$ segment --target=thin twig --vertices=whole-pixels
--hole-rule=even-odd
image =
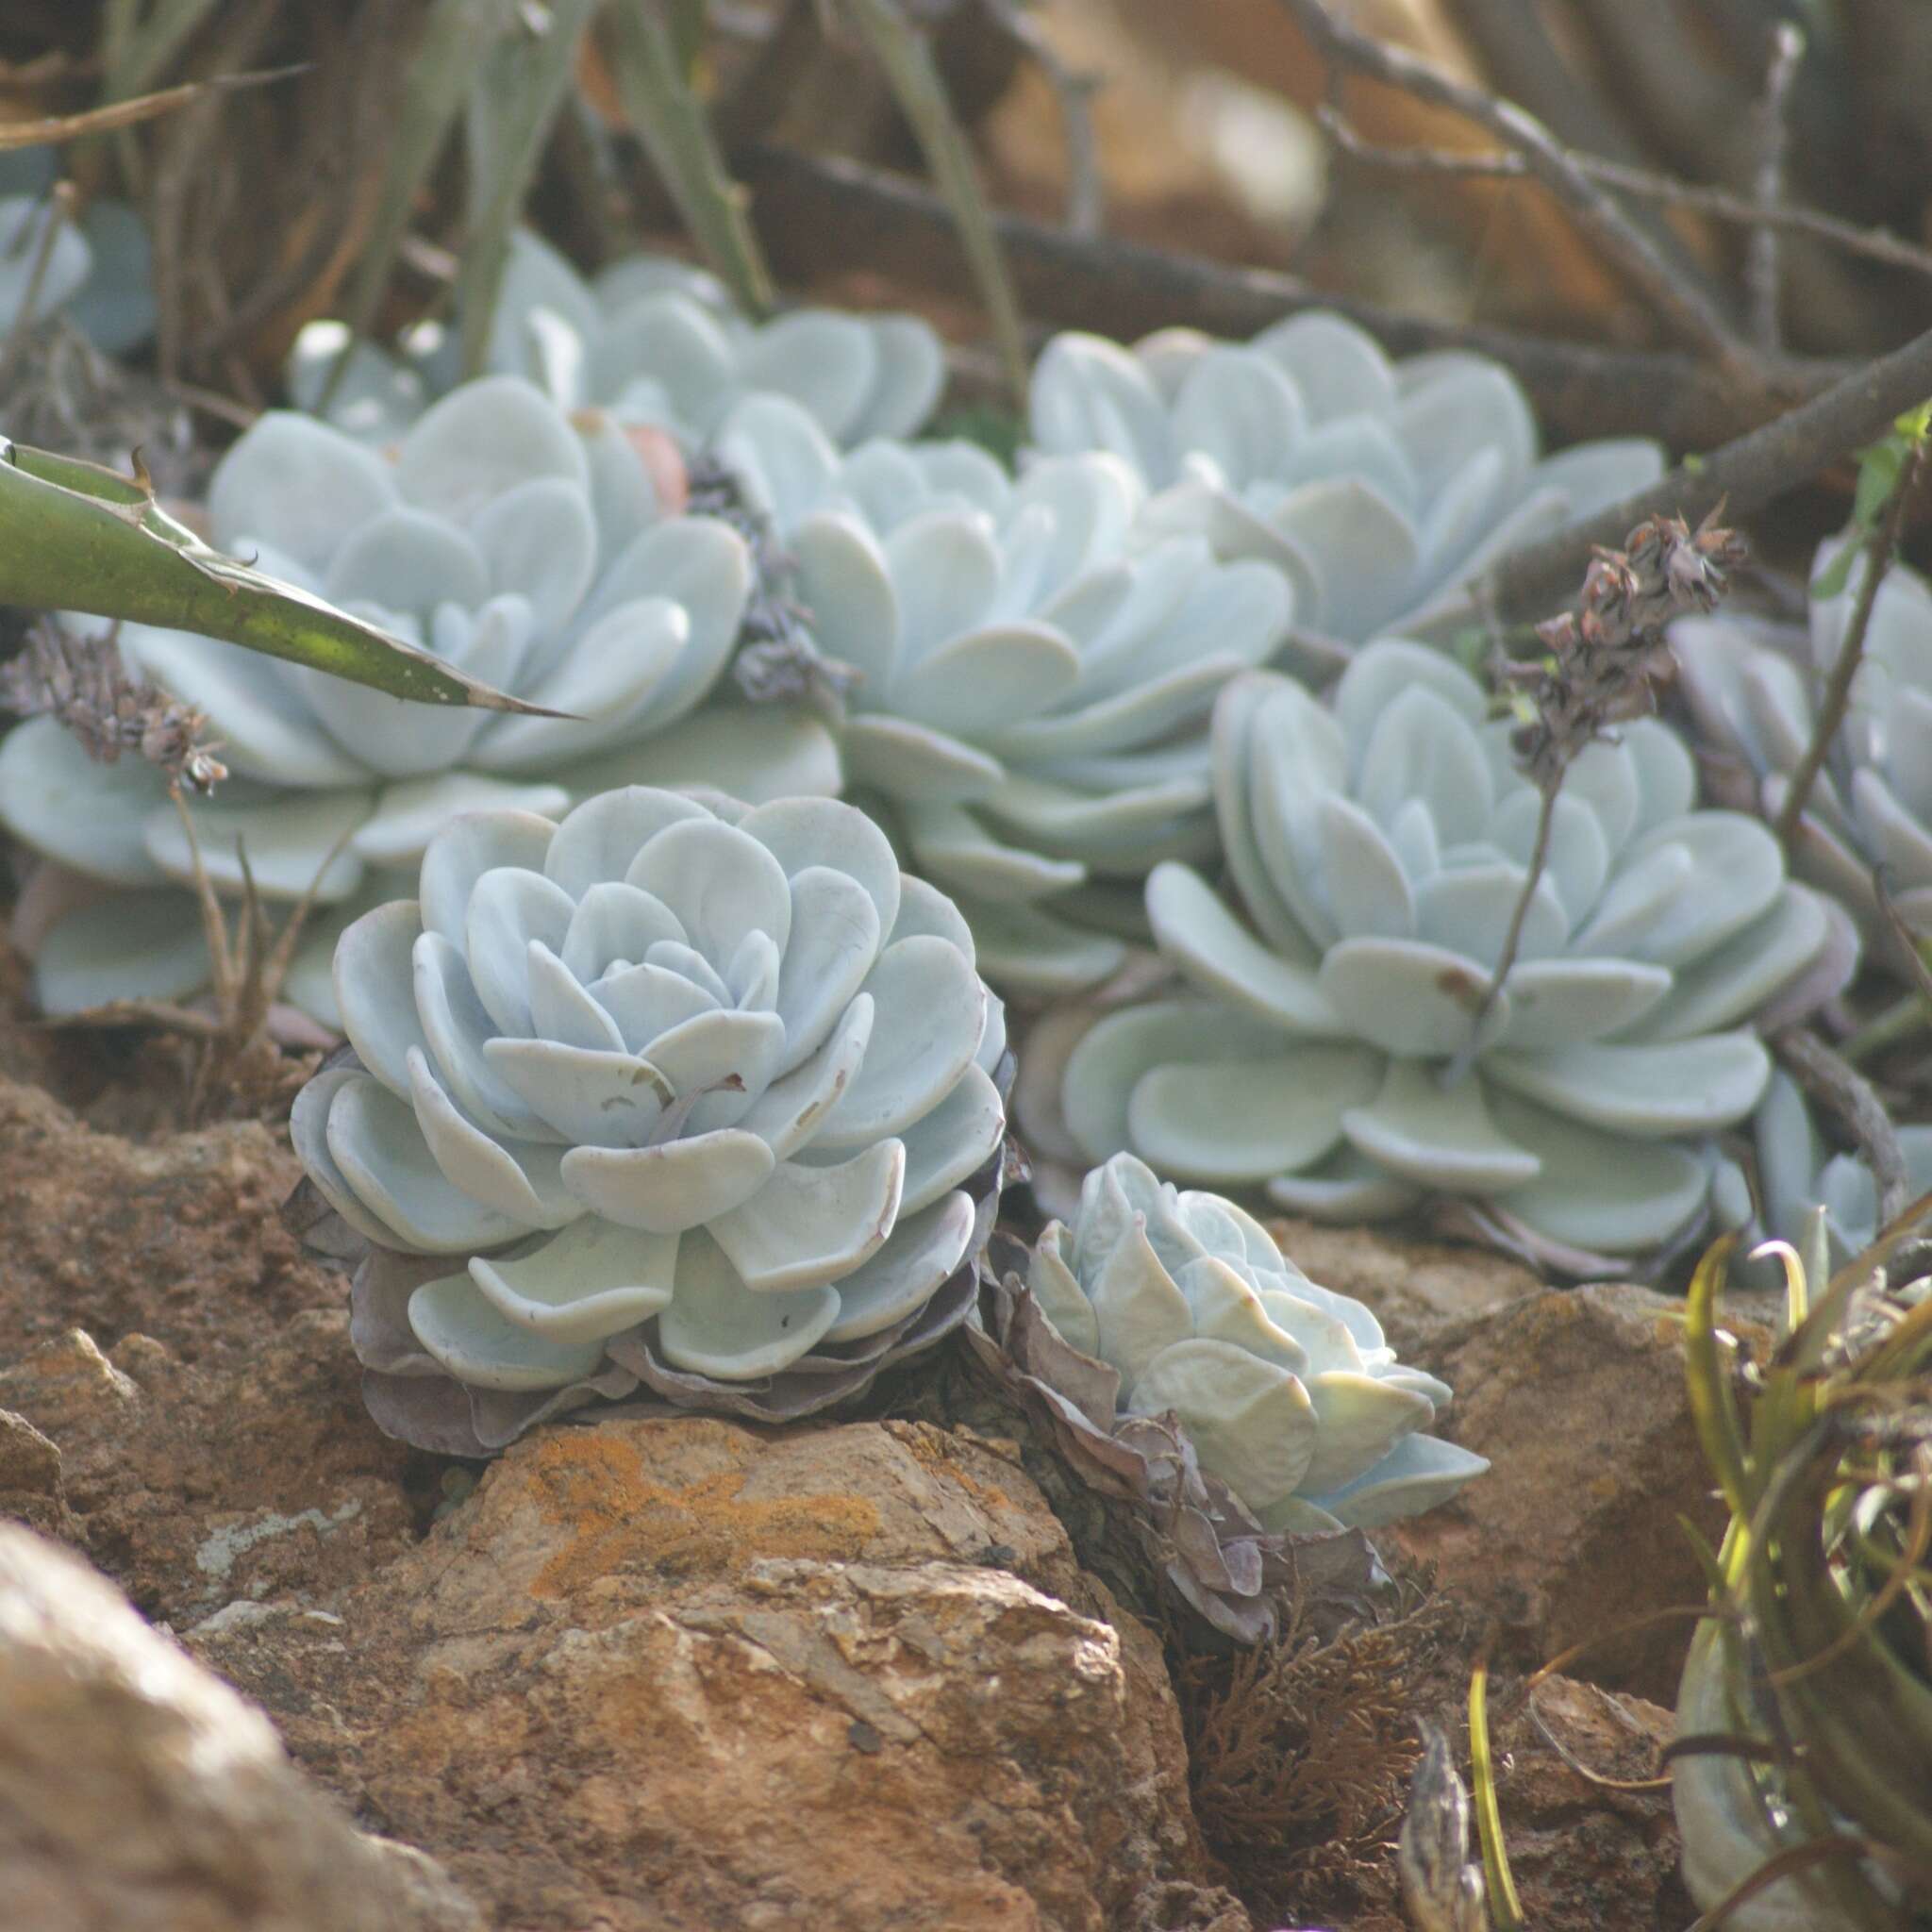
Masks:
[[[1726,381],[1745,393],[1767,386],[1767,369],[1754,350],[1740,341],[1717,308],[1680,277],[1612,198],[1578,166],[1575,158],[1542,125],[1518,106],[1468,85],[1430,60],[1342,25],[1322,0],[1282,0],[1324,56],[1355,68],[1429,105],[1449,109],[1475,123],[1522,155],[1528,171],[1581,225],[1606,258],[1682,342],[1711,359]]]
[[[1897,1131],[1874,1088],[1841,1057],[1807,1027],[1790,1027],[1776,1034],[1771,1042],[1777,1055],[1804,1089],[1831,1110],[1844,1125],[1872,1171],[1878,1191],[1878,1224],[1883,1227],[1897,1218],[1911,1198],[1911,1188]]]
[[[1921,459],[1920,446],[1915,441],[1907,450],[1884,513],[1865,546],[1862,575],[1851,617],[1824,693],[1810,742],[1793,777],[1774,828],[1779,842],[1789,854],[1815,781],[1842,725],[1879,589],[1895,556]]]
[[[64,179],[54,184],[19,312],[0,352],[0,395],[5,393],[33,332],[40,295],[59,233],[75,217],[78,204],[78,192],[72,183]],[[16,237],[8,237],[0,245],[10,249],[19,244],[34,217],[29,213]]]
[[[1932,395],[1932,329],[1842,378],[1822,393],[1719,448],[1707,457],[1680,466],[1650,488],[1500,561],[1476,585],[1506,621],[1547,607],[1575,576],[1593,551],[1649,516],[1673,513],[1694,519],[1723,500],[1733,516],[1742,517],[1813,478],[1843,456],[1886,435],[1898,416]]]
[[[1572,342],[1491,326],[1422,317],[1267,269],[1242,268],[1109,235],[1090,240],[1072,235],[1060,225],[1003,210],[993,220],[1026,312],[1057,326],[1095,328],[1121,340],[1181,322],[1224,338],[1245,338],[1292,314],[1316,308],[1340,313],[1375,335],[1396,356],[1459,348],[1500,360],[1521,380],[1547,432],[1557,441],[1618,434],[1652,436],[1678,449],[1711,450],[1760,426],[1779,411],[1867,373],[1867,362],[1787,356],[1778,361],[1779,394],[1745,396],[1727,387],[1707,364],[1678,351],[1632,351]],[[767,142],[733,154],[735,172],[749,191],[766,253],[780,275],[808,279],[841,263],[896,275],[917,288],[971,295],[974,288],[961,261],[944,245],[953,231],[947,206],[923,183],[852,160]],[[1545,608],[1581,575],[1588,544],[1574,553],[1527,609]],[[1676,508],[1668,500],[1612,519],[1591,541],[1610,543],[1646,515]],[[1930,380],[1892,407],[1893,415],[1932,391]]]
[[[1848,254],[1932,277],[1932,252],[1880,226],[1862,227],[1814,209],[1782,202],[1775,194],[1766,200],[1743,197],[1722,188],[1686,181],[1644,168],[1574,152],[1570,158],[1584,175],[1602,186],[1649,201],[1752,228],[1755,239],[1771,231],[1808,234]],[[1350,158],[1391,171],[1437,176],[1501,180],[1530,178],[1536,173],[1520,152],[1472,152],[1422,146],[1388,147],[1370,142],[1331,104],[1317,106],[1316,120]]]
[[[1753,335],[1760,348],[1774,352],[1781,345],[1781,270],[1778,225],[1774,216],[1782,201],[1790,134],[1788,113],[1790,95],[1806,45],[1804,33],[1791,22],[1779,22],[1774,29],[1764,93],[1759,108],[1759,152],[1754,178],[1754,201],[1760,214],[1751,233],[1743,270]]]
[[[1072,235],[1091,239],[1101,234],[1104,218],[1104,183],[1089,100],[1097,83],[1094,76],[1069,69],[1037,21],[1024,8],[1023,0],[984,0],[992,20],[1038,66],[1058,103],[1068,172],[1065,226]]]

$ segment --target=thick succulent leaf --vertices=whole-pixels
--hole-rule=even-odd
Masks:
[[[64,1018],[122,1001],[184,999],[208,984],[210,971],[203,918],[193,896],[176,890],[122,891],[67,913],[45,935],[32,956],[35,1004],[48,1018]]]
[[[971,1195],[957,1191],[943,1195],[921,1211],[901,1216],[886,1242],[864,1264],[837,1281],[840,1315],[823,1339],[833,1344],[856,1342],[881,1334],[908,1319],[931,1301],[943,1283],[966,1261],[974,1241],[976,1212]]]
[[[375,793],[364,790],[307,793],[298,791],[255,805],[203,804],[191,808],[194,838],[206,874],[218,889],[239,893],[249,876],[264,899],[291,901],[311,894],[325,905],[348,897],[361,881],[365,866],[348,843],[375,808]],[[150,858],[163,874],[187,885],[195,881],[195,852],[179,812],[171,806],[157,808],[145,822],[144,837]]]
[[[602,1340],[570,1340],[544,1335],[507,1317],[467,1274],[438,1278],[416,1289],[409,1300],[409,1324],[425,1350],[456,1379],[471,1388],[512,1391],[558,1389],[593,1374],[603,1357]]]
[[[636,1148],[644,1145],[676,1094],[671,1081],[648,1061],[631,1054],[565,1045],[555,1041],[491,1037],[482,1042],[479,1056],[492,1076],[512,1092],[518,1101],[564,1141],[595,1148]]]
[[[1204,1470],[1219,1477],[1254,1507],[1263,1507],[1296,1490],[1315,1453],[1321,1425],[1309,1395],[1299,1378],[1226,1341],[1196,1339],[1178,1341],[1157,1357],[1125,1400],[1135,1413],[1153,1415],[1171,1409],[1178,1416]]]
[[[708,1231],[730,1260],[746,1288],[760,1292],[788,1291],[834,1282],[857,1270],[882,1247],[898,1216],[905,1174],[905,1148],[897,1140],[884,1140],[835,1166],[809,1166],[789,1162],[777,1164],[763,1186],[746,1203],[708,1222]]]
[[[472,1257],[468,1271],[478,1291],[512,1324],[550,1341],[566,1344],[600,1341],[662,1311],[672,1301],[679,1237],[639,1233],[587,1214],[528,1254],[516,1257]]]
[[[143,486],[97,466],[9,443],[0,453],[0,601],[45,609],[69,609],[218,639],[420,702],[522,712],[533,707],[465,676],[431,655],[300,590],[229,558],[160,511]]]
[[[1348,1024],[1324,991],[1318,974],[1278,955],[1247,931],[1193,870],[1171,861],[1157,867],[1146,881],[1146,904],[1149,922],[1163,952],[1200,992],[1237,1008],[1263,1024],[1277,1027],[1285,1037],[1333,1039],[1346,1035]]]
[[[562,1158],[564,1185],[591,1209],[625,1225],[654,1233],[678,1233],[696,1228],[749,1200],[770,1176],[775,1163],[770,1145],[754,1133],[729,1127],[641,1148],[575,1145]]]
[[[0,741],[0,820],[11,834],[42,854],[90,876],[128,887],[157,884],[162,875],[149,855],[143,835],[144,821],[167,800],[167,782],[158,768],[139,757],[125,757],[109,765],[90,758],[76,739],[50,715],[20,721]]]
[[[583,1215],[584,1207],[566,1191],[560,1176],[560,1151],[555,1144],[498,1138],[483,1130],[453,1102],[432,1074],[425,1052],[411,1047],[408,1057],[408,1094],[425,1142],[442,1175],[464,1193],[529,1229],[564,1228]]]
[[[1707,1132],[1732,1124],[1753,1111],[1772,1071],[1768,1052],[1752,1034],[1735,1032],[1654,1044],[1576,1043],[1536,1054],[1493,1051],[1483,1058],[1484,1078],[1583,1124],[1644,1138]]]
[[[824,1285],[789,1293],[756,1292],[745,1286],[723,1250],[703,1228],[695,1228],[679,1241],[675,1289],[672,1304],[658,1319],[658,1345],[672,1365],[729,1382],[749,1381],[778,1373],[807,1352],[829,1331],[841,1309],[838,1291]]]
[[[1461,954],[1418,941],[1360,939],[1345,941],[1327,949],[1317,975],[1319,986],[1350,1032],[1394,1056],[1445,1057],[1459,1053],[1469,1044],[1491,980],[1476,962]],[[1495,1040],[1507,1028],[1513,1008],[1506,991],[1491,1000],[1483,1023],[1485,1040]]]
[[[977,1173],[997,1153],[1006,1126],[1005,1106],[992,1077],[976,1063],[968,1068],[945,1098],[899,1135],[906,1151],[904,1191],[899,1209],[902,1218],[918,1212]]]
[[[1354,1528],[1374,1528],[1428,1509],[1449,1499],[1490,1467],[1489,1459],[1432,1436],[1411,1434],[1400,1440],[1386,1457],[1351,1481],[1311,1500],[1345,1525]]]
[[[414,1003],[406,991],[413,985],[413,950],[422,933],[420,908],[414,900],[396,900],[377,908],[357,919],[338,940],[333,963],[334,998],[342,1029],[366,1070],[392,1093],[407,1099],[410,1091],[409,1054],[428,1046]]]
[[[1136,1081],[1127,1107],[1129,1143],[1163,1172],[1184,1178],[1227,1183],[1259,1181],[1318,1161],[1340,1139],[1347,1110],[1373,1094],[1380,1074],[1381,1057],[1362,1046],[1310,1044],[1234,1064],[1181,1060],[1154,1067]]]
[[[1481,1082],[1472,1075],[1445,1087],[1437,1069],[1409,1058],[1390,1060],[1381,1087],[1370,1102],[1351,1108],[1342,1120],[1349,1141],[1359,1151],[1400,1176],[1449,1193],[1488,1195],[1513,1189],[1535,1177],[1541,1168],[1537,1152],[1499,1130],[1490,1114]]]

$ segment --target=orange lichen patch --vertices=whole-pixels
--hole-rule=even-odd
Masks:
[[[640,1443],[632,1437],[575,1431],[549,1435],[532,1446],[529,1476],[546,1520],[572,1532],[569,1545],[546,1562],[530,1588],[539,1596],[563,1595],[601,1575],[641,1565],[687,1569],[735,1567],[755,1557],[795,1557],[835,1561],[858,1559],[882,1526],[879,1509],[866,1498],[838,1491],[761,1498],[743,1495],[750,1470],[730,1465],[678,1488],[652,1480]]]
[[[958,1451],[958,1441],[926,1424],[886,1423],[886,1431],[920,1463],[930,1470],[942,1470],[947,1479],[990,1511],[1012,1511],[1018,1505],[995,1484],[977,1479]]]

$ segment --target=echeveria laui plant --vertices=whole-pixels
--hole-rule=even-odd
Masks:
[[[1877,588],[1843,724],[1812,782],[1792,850],[1795,869],[1845,905],[1879,961],[1890,958],[1889,935],[1874,891],[1874,870],[1887,867],[1894,904],[1908,924],[1922,931],[1932,925],[1932,587],[1916,572],[1895,565]],[[1707,762],[1707,782],[1740,807],[1777,819],[1815,732],[1819,703],[1843,643],[1867,565],[1861,557],[1831,594],[1813,594],[1806,629],[1722,613],[1676,620],[1668,630],[1686,693],[1714,755]],[[1842,538],[1823,545],[1815,564],[1821,577],[1840,559]]]
[[[333,962],[339,1007],[361,1067],[325,1071],[298,1097],[291,1130],[308,1174],[330,1204],[380,1251],[358,1279],[358,1346],[382,1384],[380,1415],[425,1441],[452,1403],[496,1441],[560,1405],[646,1386],[659,1398],[767,1415],[800,1414],[845,1394],[963,1316],[991,1217],[1004,1128],[1002,1010],[979,978],[964,923],[937,891],[902,874],[883,834],[857,808],[829,799],[784,799],[755,808],[633,787],[587,800],[559,822],[519,810],[472,813],[440,830],[422,858],[418,896],[373,909],[343,933]]]
[[[315,419],[278,411],[260,418],[220,463],[208,492],[213,541],[288,582],[375,622],[555,716],[429,708],[192,634],[125,625],[117,640],[127,667],[202,712],[234,778],[194,815],[201,858],[219,890],[240,889],[244,864],[264,899],[291,901],[311,891],[329,908],[291,980],[296,1001],[331,1021],[326,948],[358,905],[392,896],[438,827],[460,811],[493,806],[551,812],[617,782],[692,784],[757,796],[837,790],[837,758],[824,726],[784,708],[700,707],[727,665],[751,587],[742,538],[713,519],[656,516],[645,466],[618,425],[595,411],[570,417],[523,379],[502,375],[461,387],[424,414],[390,457]],[[178,996],[206,974],[197,906],[170,883],[192,880],[195,856],[159,773],[137,762],[97,767],[51,717],[19,724],[0,746],[0,823],[44,856],[118,891],[56,924],[37,953],[38,991],[47,1011],[72,1011],[109,997]]]
[[[1372,1311],[1360,1301],[1315,1285],[1287,1257],[1262,1225],[1232,1201],[1202,1191],[1178,1191],[1129,1154],[1117,1154],[1087,1174],[1074,1224],[1049,1223],[1034,1250],[1026,1283],[1063,1340],[1119,1373],[1122,1409],[1139,1415],[1176,1414],[1204,1470],[1225,1483],[1267,1529],[1295,1532],[1375,1525],[1430,1508],[1488,1467],[1486,1459],[1426,1433],[1452,1394],[1438,1377],[1399,1364]]]
[[[1368,333],[1337,314],[1311,310],[1274,325],[1244,345],[1215,341],[1191,330],[1164,330],[1128,349],[1091,334],[1063,334],[1047,344],[1033,371],[1029,417],[1034,444],[1051,455],[1107,449],[1130,464],[1148,490],[1147,527],[1204,534],[1223,558],[1264,558],[1293,582],[1298,625],[1357,643],[1386,632],[1431,634],[1472,616],[1465,584],[1494,558],[1644,488],[1663,473],[1658,446],[1632,438],[1593,441],[1541,458],[1536,417],[1515,378],[1501,365],[1471,352],[1439,352],[1392,362]]]
[[[566,409],[601,405],[625,423],[659,425],[693,447],[714,434],[735,403],[755,392],[791,396],[841,444],[913,434],[939,402],[946,373],[942,345],[931,326],[914,316],[802,308],[759,324],[742,316],[716,278],[683,262],[646,254],[621,258],[588,281],[550,245],[525,229],[514,236],[485,357],[490,371],[525,375]],[[345,345],[352,358],[326,407],[330,419],[356,434],[382,440],[399,435],[425,405],[457,380],[455,338],[441,328],[419,329],[400,356],[367,342],[350,344],[341,324],[318,322],[302,332],[290,366],[291,390],[305,407],[317,407]]]
[[[971,444],[873,442],[844,457],[791,405],[759,397],[735,412],[717,446],[753,504],[770,516],[795,566],[795,595],[819,650],[858,674],[846,693],[840,741],[849,782],[887,813],[913,867],[957,897],[974,928],[988,976],[1016,993],[1064,993],[1104,979],[1124,958],[1122,933],[1139,929],[1141,879],[1162,858],[1208,858],[1215,846],[1208,722],[1216,694],[1232,675],[1266,662],[1279,645],[1290,615],[1286,580],[1262,562],[1220,563],[1200,536],[1133,540],[1142,491],[1128,466],[1108,454],[1037,459],[1017,481]]]
[[[1507,983],[1486,1001],[1527,874],[1541,796],[1510,761],[1507,722],[1491,721],[1477,683],[1426,645],[1384,640],[1357,654],[1326,708],[1276,674],[1249,674],[1224,690],[1215,715],[1215,788],[1227,870],[1244,914],[1189,866],[1163,863],[1147,881],[1149,922],[1187,992],[1106,1014],[1072,1050],[1060,1092],[1066,1126],[1092,1160],[1125,1148],[1181,1180],[1257,1186],[1288,1208],[1340,1220],[1395,1213],[1430,1192],[1470,1198],[1570,1252],[1626,1254],[1665,1242],[1703,1208],[1709,1183],[1700,1143],[1748,1115],[1763,1093],[1771,1063],[1748,1018],[1825,951],[1831,922],[1817,895],[1787,880],[1776,842],[1755,818],[1695,808],[1691,756],[1663,723],[1641,719],[1577,756],[1557,800],[1545,869],[1529,902]]]
[[[72,222],[60,220],[47,193],[58,168],[52,149],[32,147],[0,154],[0,341],[25,323],[62,312],[97,348],[109,355],[125,355],[149,338],[156,324],[150,241],[144,225],[131,206],[109,198],[92,199]]]

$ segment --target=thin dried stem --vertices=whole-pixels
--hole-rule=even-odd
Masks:
[[[1915,441],[1908,448],[1885,509],[1866,544],[1861,576],[1852,616],[1827,682],[1811,739],[1774,825],[1776,838],[1789,854],[1814,784],[1846,716],[1852,685],[1860,662],[1877,593],[1895,556],[1921,459],[1921,448]]]
[[[1752,195],[1760,215],[1752,229],[1744,268],[1752,333],[1761,349],[1774,352],[1781,346],[1781,286],[1780,230],[1774,216],[1783,198],[1789,139],[1789,101],[1806,44],[1802,31],[1790,22],[1780,22],[1774,28],[1764,92],[1759,108],[1759,148]]]
[[[1739,340],[1715,306],[1675,272],[1657,248],[1542,124],[1517,106],[1461,81],[1430,60],[1344,25],[1322,0],[1282,0],[1322,54],[1430,105],[1449,109],[1475,123],[1522,156],[1526,170],[1574,216],[1603,255],[1679,341],[1710,359],[1729,384],[1745,393],[1770,387],[1769,371],[1753,348]]]
[[[1692,518],[1723,501],[1740,517],[1807,482],[1847,454],[1888,434],[1897,417],[1932,395],[1932,329],[1910,342],[1847,375],[1809,400],[1690,464],[1674,469],[1657,484],[1496,563],[1475,586],[1506,619],[1545,608],[1574,577],[1596,549],[1646,517],[1678,514]]]
[[[1776,1053],[1803,1088],[1839,1117],[1870,1167],[1877,1186],[1879,1201],[1878,1224],[1885,1227],[1902,1212],[1911,1198],[1910,1183],[1897,1131],[1874,1090],[1848,1062],[1808,1028],[1791,1027],[1777,1033],[1771,1041]]]
[[[1065,225],[1069,234],[1091,239],[1102,233],[1105,208],[1103,176],[1099,162],[1098,146],[1089,103],[1097,82],[1094,76],[1070,70],[1022,0],[983,0],[997,25],[1026,53],[1042,73],[1059,107],[1068,174]]]
[[[60,230],[75,217],[79,195],[70,181],[56,182],[51,193],[49,212],[42,229],[20,309],[0,353],[0,396],[7,391],[36,324],[39,298]],[[0,240],[0,247],[15,248],[23,235]],[[31,213],[22,225],[23,231],[32,221]]]
[[[1879,226],[1863,227],[1814,209],[1785,203],[1775,191],[1763,199],[1742,196],[1722,188],[1687,181],[1642,167],[1572,151],[1573,164],[1587,179],[1622,193],[1753,229],[1755,248],[1770,236],[1775,262],[1775,237],[1787,233],[1807,234],[1850,255],[1932,277],[1932,251]],[[1317,121],[1351,159],[1389,171],[1440,177],[1505,180],[1533,178],[1536,172],[1520,152],[1482,153],[1418,146],[1391,148],[1369,141],[1330,103],[1316,108]],[[1760,346],[1774,351],[1778,343],[1760,340]]]

